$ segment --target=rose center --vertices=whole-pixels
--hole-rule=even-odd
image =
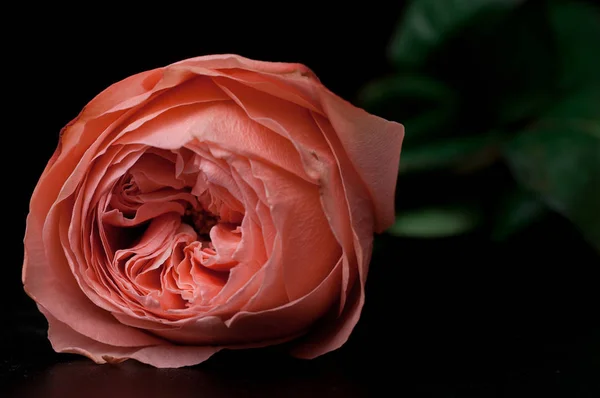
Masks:
[[[218,224],[220,220],[218,216],[203,209],[197,210],[190,206],[186,210],[182,218],[182,222],[186,223],[192,227],[198,235],[198,239],[201,241],[210,241],[210,231],[212,227]]]

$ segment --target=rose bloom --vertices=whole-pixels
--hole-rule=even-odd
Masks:
[[[93,99],[61,133],[59,143],[32,195],[26,229],[23,287],[49,322],[48,336],[55,351],[82,354],[101,364],[133,359],[158,367],[177,367],[199,364],[221,349],[260,347],[294,340],[292,354],[301,358],[314,358],[344,345],[360,316],[374,232],[381,232],[393,223],[395,187],[404,127],[364,112],[330,92],[307,67],[299,64],[262,62],[231,54],[197,57],[130,77],[113,85]]]

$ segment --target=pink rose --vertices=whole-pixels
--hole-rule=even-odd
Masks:
[[[55,351],[83,354],[98,363],[123,361],[130,358],[159,367],[178,367],[200,363],[221,349],[266,346],[296,339],[292,355],[310,359],[342,346],[360,317],[374,232],[381,232],[394,221],[394,192],[404,127],[364,112],[328,91],[308,68],[299,64],[260,62],[230,54],[196,57],[130,77],[101,92],[61,133],[59,145],[43,173],[32,196],[25,239],[24,288],[49,321],[49,338]]]

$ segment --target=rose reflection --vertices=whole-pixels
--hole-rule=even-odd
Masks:
[[[27,386],[17,390],[15,396],[22,397],[67,398],[71,397],[134,398],[169,397],[183,398],[192,397],[358,397],[367,396],[355,382],[355,378],[333,361],[322,361],[315,367],[315,362],[295,361],[285,362],[273,360],[269,366],[263,363],[264,358],[236,361],[231,361],[211,367],[202,366],[176,369],[158,369],[132,361],[127,361],[117,365],[98,365],[85,360],[57,364],[27,381]]]

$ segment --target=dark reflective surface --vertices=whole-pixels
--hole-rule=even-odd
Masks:
[[[2,328],[1,351],[2,397],[169,397],[367,397],[380,396],[439,397],[600,397],[600,326],[597,315],[600,292],[597,287],[598,258],[569,234],[540,240],[525,239],[511,245],[512,249],[491,246],[475,237],[437,242],[415,242],[382,237],[378,240],[368,285],[367,305],[360,323],[349,342],[338,351],[311,361],[295,360],[287,355],[284,347],[257,350],[221,352],[203,364],[191,368],[161,370],[130,361],[117,365],[98,365],[77,356],[54,354],[45,336],[45,322],[28,299],[16,305]],[[539,256],[543,247],[553,247],[547,256]],[[540,225],[538,233],[547,227]]]
[[[51,365],[43,371],[27,376],[12,393],[20,397],[69,397],[73,396],[106,397],[126,397],[131,398],[156,396],[161,397],[194,397],[198,396],[215,397],[250,396],[274,397],[283,395],[293,397],[318,396],[345,397],[364,396],[360,384],[354,382],[333,363],[322,363],[314,365],[282,363],[263,364],[251,363],[230,358],[233,362],[227,367],[211,365],[193,368],[179,369],[156,369],[136,363],[128,362],[115,366],[98,366],[88,361],[74,360]]]

